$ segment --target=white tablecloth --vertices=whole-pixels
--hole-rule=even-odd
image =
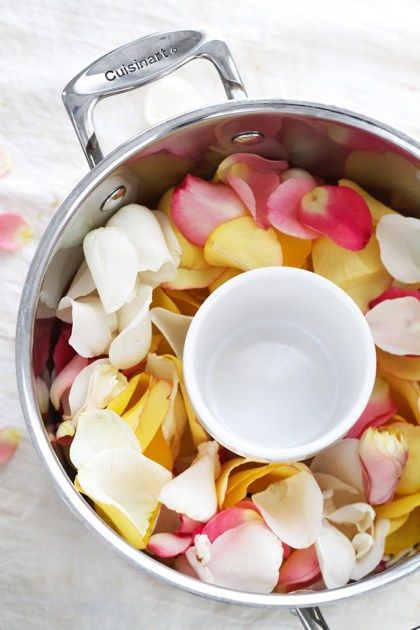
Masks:
[[[178,27],[202,27],[229,41],[250,94],[329,102],[371,115],[420,138],[419,101],[420,42],[418,34],[420,7],[418,0],[301,0],[294,2],[283,0],[210,0],[206,3],[192,0],[162,0],[144,3],[127,0],[2,0],[0,10],[0,146],[9,152],[15,165],[11,174],[0,182],[0,211],[21,212],[29,219],[36,233],[35,241],[17,254],[0,253],[1,268],[0,333],[0,423],[23,428],[23,442],[14,459],[0,471],[0,626],[1,630],[46,629],[176,629],[257,628],[261,630],[298,628],[300,624],[285,611],[269,611],[229,606],[203,600],[158,583],[135,570],[87,532],[59,499],[26,435],[15,385],[14,354],[15,321],[22,284],[36,243],[60,202],[88,169],[61,103],[60,92],[67,81],[89,62],[117,46],[151,32]],[[362,598],[327,607],[324,612],[332,628],[341,630],[406,630],[420,624],[419,574]],[[144,92],[108,100],[98,115],[98,126],[110,147],[146,126],[141,114]],[[183,71],[185,76],[199,84],[202,101],[224,98],[214,72],[203,62],[196,62]],[[167,98],[176,108],[176,96]]]

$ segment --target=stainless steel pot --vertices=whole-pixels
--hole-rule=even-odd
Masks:
[[[37,450],[64,501],[83,522],[107,544],[142,570],[173,585],[196,594],[226,602],[265,607],[288,607],[300,618],[305,628],[328,628],[317,606],[367,592],[414,572],[420,565],[420,557],[405,558],[385,571],[338,589],[282,595],[247,593],[210,585],[176,572],[131,546],[105,524],[75,489],[61,454],[52,447],[48,435],[48,416],[42,418],[36,398],[35,379],[48,364],[54,337],[54,312],[59,300],[82,258],[81,242],[88,231],[102,224],[121,206],[134,201],[153,206],[167,188],[179,182],[188,171],[204,177],[211,175],[225,155],[239,151],[255,152],[270,158],[287,158],[291,163],[328,178],[350,177],[407,214],[420,216],[420,144],[400,132],[378,122],[348,111],[320,104],[272,99],[248,99],[235,64],[225,43],[209,39],[201,32],[186,30],[153,35],[137,40],[106,55],[89,66],[68,84],[63,94],[64,102],[90,166],[91,170],[69,195],[56,214],[40,242],[24,286],[17,327],[17,372],[20,397],[28,428]],[[94,106],[102,98],[136,88],[158,79],[195,58],[206,58],[216,67],[229,101],[173,118],[136,136],[104,158],[96,137],[92,116]]]

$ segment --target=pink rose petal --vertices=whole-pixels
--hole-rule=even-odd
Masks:
[[[58,410],[60,406],[60,402],[63,395],[72,385],[76,377],[88,364],[88,359],[77,355],[75,355],[65,368],[63,368],[53,381],[50,390],[50,398],[54,408]]]
[[[247,522],[255,520],[262,520],[256,509],[247,509],[239,507],[233,507],[222,511],[211,519],[203,528],[202,533],[208,536],[210,542],[212,542],[226,531],[234,528]]]
[[[383,301],[388,300],[405,297],[413,297],[420,300],[420,290],[414,289],[408,289],[396,286],[392,286],[386,290],[369,303],[369,309],[372,309]]]
[[[377,376],[371,396],[367,406],[362,414],[353,427],[351,428],[346,437],[351,438],[359,438],[368,427],[377,427],[383,424],[397,413],[397,407],[391,396],[388,383],[382,378]]]
[[[17,214],[11,213],[0,214],[0,248],[9,251],[16,251],[20,249],[29,241],[33,238],[32,230],[24,218]]]
[[[372,218],[368,207],[364,199],[354,190],[348,187],[342,186],[325,185],[315,188],[303,197],[299,205],[298,218],[305,226],[327,236],[340,246],[353,251],[359,251],[367,245],[372,234]]]
[[[279,185],[269,198],[267,203],[268,211],[268,220],[274,227],[286,234],[300,238],[307,239],[319,238],[319,233],[304,226],[298,218],[298,214],[299,204],[303,196],[310,192],[316,187],[316,183],[303,177],[292,177]]]
[[[76,354],[76,352],[73,347],[69,345],[69,340],[72,330],[72,325],[65,323],[63,323],[61,332],[55,347],[53,354],[53,360],[56,373],[58,375],[62,370],[71,360]]]
[[[148,543],[148,550],[157,556],[166,558],[178,556],[186,551],[189,547],[193,539],[193,535],[181,535],[169,533],[158,533],[151,536]]]
[[[363,481],[363,469],[358,450],[359,446],[359,440],[351,438],[345,438],[334,444],[324,451],[318,454],[313,460],[310,466],[312,473],[323,473],[331,476],[363,493],[364,484]]]
[[[287,559],[283,563],[280,570],[279,579],[279,585],[288,590],[292,587],[302,587],[316,578],[320,573],[319,563],[314,545],[304,549],[298,549],[293,551]]]
[[[219,165],[215,179],[228,183],[236,192],[250,212],[259,227],[267,229],[271,226],[267,218],[267,202],[270,196],[278,186],[280,182],[279,174],[287,169],[288,165],[285,161],[268,160],[257,155],[237,153],[228,157]]]
[[[420,301],[414,297],[409,296],[384,301],[379,303],[372,309],[365,316],[370,328],[376,346],[392,354],[399,355],[420,355]]]
[[[171,204],[171,218],[184,237],[190,242],[197,245],[204,246],[209,235],[219,224],[235,219],[246,214],[246,209],[237,195],[230,187],[220,183],[209,182],[191,175],[187,175],[179,186],[174,189]]]
[[[180,534],[195,534],[203,528],[203,522],[195,520],[190,518],[184,514],[179,515],[180,524],[175,533]]]
[[[8,427],[0,428],[0,464],[5,464],[14,454],[21,440],[21,436],[19,432],[12,428]]]
[[[359,444],[359,454],[363,464],[365,488],[369,503],[373,505],[385,503],[391,500],[399,481],[408,457],[408,444],[403,434],[398,434],[370,428],[362,435]]]

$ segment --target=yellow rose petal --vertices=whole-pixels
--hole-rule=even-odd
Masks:
[[[144,452],[144,455],[150,459],[164,466],[167,470],[172,471],[173,465],[173,460],[172,451],[168,443],[165,439],[161,428],[160,427]]]
[[[412,381],[420,380],[420,357],[400,356],[394,355],[377,348],[377,357],[380,368],[385,372],[391,373],[400,378]]]
[[[222,267],[231,267],[245,271],[262,267],[281,265],[283,260],[281,246],[276,237],[276,233],[272,228],[265,230],[258,227],[250,216],[235,219],[222,224],[215,228],[208,238],[204,250],[206,261],[212,265]]]
[[[283,265],[293,267],[302,268],[308,257],[311,252],[312,245],[312,241],[308,239],[303,239],[288,235],[276,230],[278,240],[281,245],[283,256]]]
[[[399,433],[404,435],[407,441],[409,449],[407,462],[404,467],[403,472],[396,490],[397,495],[408,495],[420,492],[420,426],[414,426],[408,423],[393,423],[387,426],[387,430],[391,432]]]
[[[237,472],[230,475],[227,487],[226,495],[224,500],[223,507],[227,508],[234,505],[245,498],[248,492],[250,485],[257,480],[272,474],[276,475],[276,481],[281,481],[297,473],[298,469],[293,466],[285,464],[267,464],[261,466]]]
[[[420,543],[420,508],[416,508],[409,516],[406,522],[399,528],[387,537],[385,545],[385,553],[392,554],[396,554],[406,549],[409,549]]]
[[[242,272],[236,269],[230,268],[225,271],[213,282],[209,286],[209,290],[211,294],[213,292],[223,284],[229,280],[235,277]]]
[[[395,211],[381,202],[375,198],[354,182],[350,180],[344,179],[339,180],[339,185],[351,188],[357,192],[365,201],[370,211],[374,225],[376,225],[382,216],[389,214],[395,214]]]
[[[412,422],[416,422],[420,424],[420,386],[418,382],[401,379],[394,375],[386,372],[381,373],[390,386],[391,396],[397,405],[399,413],[405,418]]]
[[[147,448],[164,421],[169,410],[170,404],[169,398],[172,390],[172,384],[163,380],[157,380],[151,388],[144,407],[139,416],[139,421],[136,431],[136,435],[143,451]]]
[[[180,313],[180,310],[175,303],[171,298],[161,287],[156,287],[153,292],[153,300],[150,308],[155,308],[157,307],[164,308],[174,313]]]
[[[417,507],[420,506],[420,492],[406,496],[397,499],[387,504],[375,506],[375,510],[378,516],[385,518],[398,518],[409,513]]]

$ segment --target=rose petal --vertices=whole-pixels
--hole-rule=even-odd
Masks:
[[[391,275],[396,279],[402,282],[409,283],[414,283],[420,281],[420,220],[416,218],[402,216],[398,214],[391,214],[382,217],[377,226],[376,235],[379,242],[382,262]]]
[[[171,473],[161,466],[130,447],[106,449],[98,453],[87,461],[78,471],[77,482],[82,492],[88,496],[97,503],[120,532],[130,543],[139,548],[144,548],[147,543],[147,537],[150,532],[150,524],[158,507],[158,495],[162,488],[171,478]]]
[[[30,241],[33,237],[33,233],[30,227],[24,218],[17,214],[11,213],[2,213],[0,216],[0,249],[8,251],[16,251],[20,249]]]
[[[327,236],[341,247],[354,251],[362,250],[370,240],[372,233],[372,220],[368,206],[362,197],[355,191],[349,187],[325,185],[315,188],[301,199],[298,211],[298,219],[307,227]]]
[[[324,499],[324,516],[329,517],[327,516],[344,506],[346,506],[350,503],[354,503],[363,499],[363,496],[361,492],[352,486],[343,482],[331,475],[323,473],[314,473],[314,477],[323,493]]]
[[[420,355],[420,301],[413,297],[404,297],[382,302],[366,313],[366,319],[370,327],[375,344],[383,350],[399,355],[411,354],[414,355]]]
[[[403,434],[398,434],[369,428],[362,436],[359,443],[359,454],[362,461],[365,474],[366,493],[369,501],[373,505],[387,502],[391,500],[399,481],[408,456],[408,444]]]
[[[180,264],[182,253],[182,249],[171,223],[170,218],[161,210],[154,211],[154,216],[158,221],[167,246],[173,262],[177,268]]]
[[[81,409],[100,409],[106,407],[113,398],[121,393],[126,386],[128,380],[115,367],[111,365],[108,359],[98,359],[98,360],[86,366],[78,373],[71,386],[68,399],[70,414],[71,418],[75,416],[79,413]]]
[[[168,558],[169,557],[174,557],[183,553],[186,551],[192,542],[194,536],[185,536],[169,533],[158,533],[151,536],[148,542],[148,551],[160,557]]]
[[[71,335],[71,325],[64,323],[62,327],[60,335],[54,349],[53,356],[53,361],[56,374],[59,374],[64,367],[68,364],[75,355],[76,351],[72,348],[68,342]]]
[[[381,262],[378,244],[374,236],[363,250],[357,253],[340,247],[327,238],[322,237],[313,242],[312,251],[313,270],[317,273],[332,281],[349,294],[363,312],[368,311],[368,305],[371,300],[390,286],[392,279]]]
[[[374,537],[367,533],[358,533],[352,538],[352,544],[356,554],[356,562],[364,558],[374,545]]]
[[[143,451],[147,449],[161,427],[166,418],[170,408],[170,397],[172,389],[172,385],[166,381],[151,379],[149,389],[145,396],[145,403],[142,409],[137,414],[134,406],[130,411],[125,413],[123,417],[131,426],[137,424],[135,431],[138,440]],[[133,422],[133,414],[137,416],[137,422]]]
[[[236,506],[236,507],[229,508],[217,514],[204,526],[201,533],[207,535],[208,539],[212,542],[227,530],[232,529],[250,521],[257,520],[262,520],[254,505],[252,509],[248,509]]]
[[[209,289],[210,293],[214,292],[218,288],[224,283],[242,273],[242,272],[236,269],[231,268],[227,269],[217,278],[209,285]]]
[[[356,564],[356,558],[354,549],[348,538],[337,529],[326,521],[324,521],[321,532],[315,544],[316,551],[323,579],[327,588],[338,588],[348,583]]]
[[[350,430],[346,437],[351,438],[359,438],[368,427],[378,427],[394,416],[397,411],[397,407],[391,396],[388,383],[382,378],[377,375],[371,396],[367,405],[361,416]]]
[[[376,506],[375,509],[377,516],[388,519],[388,518],[392,519],[399,518],[412,512],[415,508],[420,507],[420,492],[419,492],[399,498],[395,498],[392,502],[385,504]]]
[[[35,390],[36,398],[41,416],[48,412],[50,399],[50,394],[48,386],[44,379],[38,376],[39,377],[35,377]]]
[[[408,458],[405,465],[396,491],[400,495],[405,495],[420,492],[420,477],[419,473],[420,453],[420,426],[414,426],[408,423],[399,422],[388,425],[387,430],[394,432],[398,435],[404,435],[408,445]]]
[[[298,549],[293,551],[287,559],[283,561],[279,575],[279,585],[283,589],[291,590],[291,587],[302,587],[313,580],[316,576],[320,574],[320,569],[314,545],[304,549]]]
[[[419,544],[420,540],[420,509],[416,508],[409,516],[402,526],[394,532],[387,536],[385,544],[385,552],[391,554],[397,554],[405,550],[410,549]]]
[[[176,290],[195,289],[205,288],[218,279],[222,275],[225,270],[223,267],[214,267],[210,266],[201,270],[179,268],[174,279],[168,282],[166,282],[162,285],[164,289]]]
[[[246,271],[255,268],[281,265],[283,260],[281,246],[276,237],[276,232],[272,229],[264,230],[258,227],[251,217],[242,217],[223,224],[216,228],[210,235],[206,243],[204,251],[206,260],[209,264],[221,267],[232,267]]]
[[[252,500],[257,506],[270,529],[283,541],[294,548],[305,548],[314,543],[320,533],[322,525],[323,498],[319,487],[311,474],[305,472],[301,472],[285,480],[272,484],[262,492],[252,495]]]
[[[130,298],[134,289],[139,265],[138,256],[136,250],[123,230],[115,227],[107,227],[93,230],[86,235],[83,244],[85,258],[106,313],[113,313],[123,306]]]
[[[408,289],[396,286],[392,286],[386,290],[369,303],[369,309],[373,309],[377,305],[386,300],[388,300],[405,297],[413,297],[420,300],[420,290],[414,289]]]
[[[117,313],[118,321],[119,333],[111,343],[109,349],[109,357],[112,364],[121,369],[126,369],[140,363],[145,357],[149,351],[152,339],[152,328],[149,313],[149,307],[152,301],[152,287],[145,285],[140,285],[136,294],[131,301],[123,306]]]
[[[215,479],[220,471],[220,466],[217,452],[218,448],[217,442],[206,442],[198,446],[198,456],[189,468],[169,482],[161,491],[159,495],[159,501],[174,511],[184,514],[197,521],[207,521],[217,512],[217,500],[215,484]]]
[[[16,430],[12,428],[8,427],[4,427],[0,429],[0,465],[6,463],[14,454],[21,440],[21,434]]]
[[[83,260],[78,270],[75,275],[66,295],[70,298],[75,299],[86,296],[93,292],[96,288],[92,276],[85,260]]]
[[[357,560],[351,574],[351,579],[356,580],[361,579],[373,571],[379,563],[384,553],[385,539],[389,529],[389,520],[377,518],[375,522],[373,538],[374,538],[374,542],[371,548],[361,559]]]
[[[231,220],[246,214],[246,209],[236,193],[229,187],[224,184],[208,182],[192,175],[187,175],[179,186],[174,190],[171,205],[171,218],[184,237],[189,241],[194,244],[203,246],[211,232],[220,224]]]
[[[187,550],[186,555],[189,561],[201,580],[229,588],[251,592],[270,593],[277,583],[283,552],[281,543],[262,521],[251,521],[223,533],[211,544],[206,536],[196,536],[194,546]],[[201,538],[207,539],[206,545],[201,544]]]
[[[392,374],[383,371],[382,373],[390,387],[391,393],[394,400],[401,415],[410,422],[416,423],[420,424],[420,385],[418,382],[401,379]]]
[[[352,438],[345,438],[317,455],[312,462],[310,468],[313,473],[325,473],[333,476],[363,493],[364,486],[363,483],[363,469],[358,450],[359,446],[359,441]]]
[[[312,248],[312,240],[304,239],[288,235],[278,231],[277,234],[277,238],[282,248],[283,260],[282,265],[300,268],[307,268],[305,265]]]
[[[420,356],[413,357],[409,356],[398,356],[385,352],[378,348],[377,349],[377,353],[378,363],[382,371],[389,373],[401,379],[404,379],[412,381],[420,380]]]
[[[389,214],[398,214],[393,210],[385,205],[368,193],[356,183],[350,180],[344,179],[339,179],[339,185],[350,188],[357,192],[365,201],[368,207],[371,214],[374,225],[376,225],[383,216]]]
[[[288,169],[281,173],[280,178],[281,182],[284,182],[290,179],[298,178],[302,178],[312,182],[316,185],[316,180],[309,172],[301,168],[293,167]]]
[[[115,412],[108,410],[98,410],[92,409],[87,411],[82,412],[78,417],[77,427],[75,435],[70,447],[70,459],[74,466],[78,469],[85,464],[98,453],[109,449],[124,448],[133,449],[139,452],[139,445],[136,436],[130,427]]]
[[[375,518],[375,511],[369,504],[358,502],[343,506],[327,516],[328,520],[334,524],[351,524],[356,526],[358,532],[363,533],[371,527]]]
[[[197,521],[186,516],[187,515],[179,514],[179,526],[176,531],[177,534],[189,534],[196,533],[197,529],[202,528],[203,524],[199,521]]]
[[[269,198],[267,204],[268,212],[267,217],[272,226],[286,234],[303,239],[311,239],[319,237],[319,233],[304,226],[298,218],[298,214],[299,204],[303,196],[312,191],[316,186],[316,181],[298,177],[293,177],[285,181],[276,188]]]
[[[176,356],[182,358],[184,344],[187,333],[193,317],[191,317],[173,313],[165,309],[159,307],[150,309],[150,318],[152,322],[160,331],[173,349]]]
[[[87,366],[88,362],[86,358],[76,355],[61,371],[55,378],[52,383],[50,389],[50,399],[55,409],[59,410],[61,399],[64,393],[71,388],[78,374]]]

